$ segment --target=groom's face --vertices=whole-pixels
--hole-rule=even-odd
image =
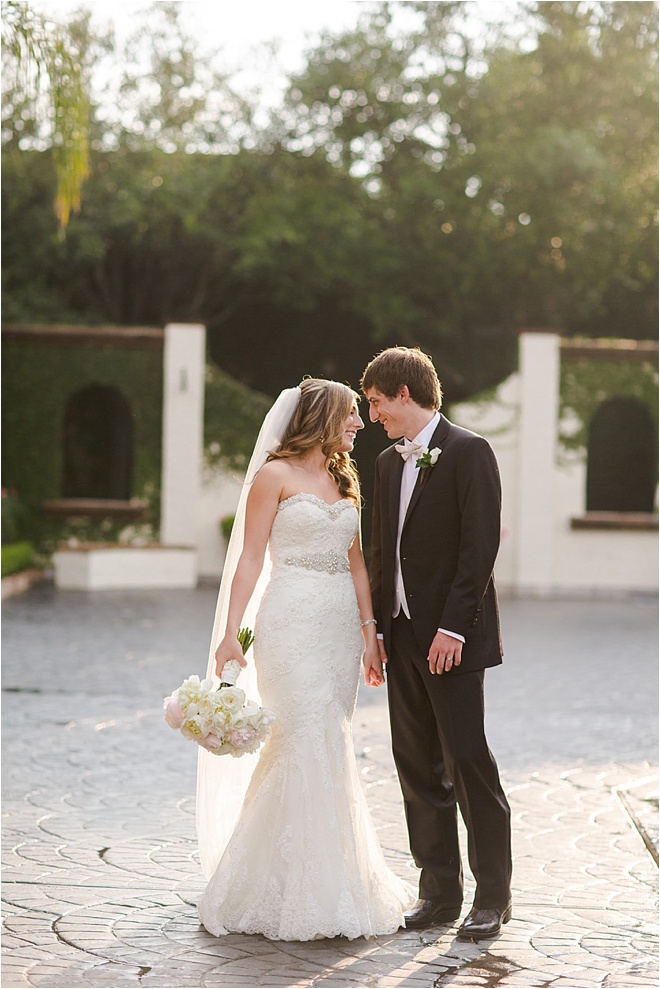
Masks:
[[[369,403],[369,414],[371,422],[380,422],[390,439],[396,439],[405,435],[406,408],[404,395],[400,395],[390,398],[382,394],[376,389],[369,389],[364,393]]]

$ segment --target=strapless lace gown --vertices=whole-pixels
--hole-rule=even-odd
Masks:
[[[347,555],[358,528],[358,511],[348,499],[331,505],[311,494],[298,494],[280,503],[269,538],[273,569],[255,624],[255,658],[262,703],[274,711],[278,720],[264,745],[235,830],[223,856],[197,907],[204,927],[215,936],[232,932],[259,933],[276,940],[304,940],[341,935],[351,938],[392,933],[404,924],[403,912],[416,898],[411,886],[396,877],[386,865],[358,776],[351,729],[361,667],[362,639],[357,603]]]

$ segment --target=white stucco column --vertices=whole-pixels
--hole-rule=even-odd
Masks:
[[[521,334],[519,344],[520,378],[520,439],[518,469],[518,521],[516,537],[516,564],[515,585],[518,590],[542,592],[551,588],[553,571],[554,477],[555,451],[558,422],[560,360],[560,338],[558,334],[546,332],[526,332]]]
[[[165,328],[163,367],[163,423],[161,501],[161,544],[195,547],[197,532],[197,519],[202,470],[205,363],[205,326],[195,324],[168,324]]]

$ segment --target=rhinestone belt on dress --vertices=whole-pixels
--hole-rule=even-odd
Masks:
[[[343,556],[333,551],[322,553],[318,553],[297,557],[286,557],[283,562],[285,565],[302,567],[309,570],[332,573],[342,573],[350,571],[350,565],[346,556]]]

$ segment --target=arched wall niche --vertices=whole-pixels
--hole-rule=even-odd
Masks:
[[[132,494],[134,447],[134,423],[130,405],[119,389],[108,385],[91,384],[72,394],[67,402],[64,417],[64,446],[62,494],[64,498],[120,499],[129,500]]]
[[[655,429],[649,410],[640,400],[630,396],[618,396],[604,401],[594,413],[589,428],[587,457],[586,512],[630,512],[653,513],[654,503],[657,460]]]

